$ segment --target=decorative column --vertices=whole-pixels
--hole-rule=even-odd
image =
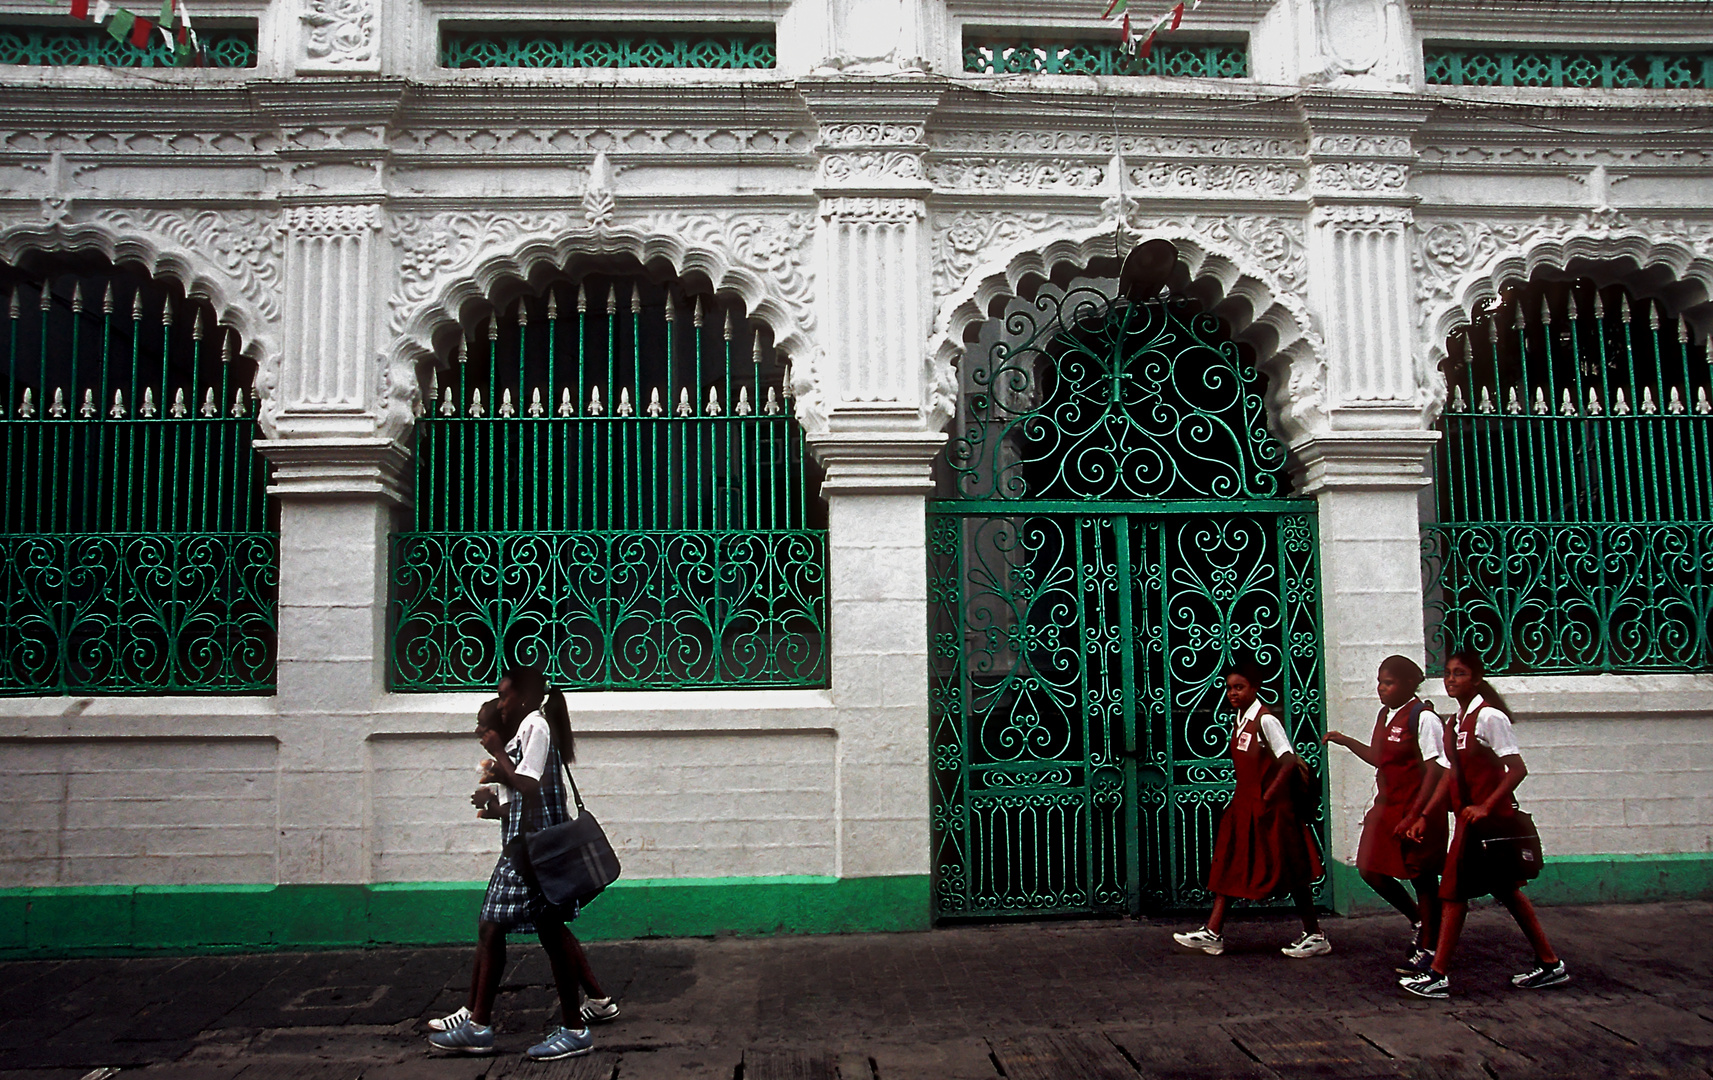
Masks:
[[[387,119],[396,108],[401,86],[396,81],[368,80],[359,86],[342,81],[287,95],[264,90],[261,105],[278,116],[286,182],[280,368],[264,391],[263,419],[270,437],[257,445],[273,466],[270,493],[280,500],[280,554],[277,696],[279,735],[278,870],[280,882],[363,882],[370,874],[365,772],[368,719],[385,688],[388,539],[395,510],[407,500],[408,453],[403,441],[408,415],[389,388],[378,353],[392,268],[381,206]],[[335,190],[347,193],[334,203],[323,193]]]
[[[1378,708],[1374,678],[1379,661],[1394,652],[1423,661],[1424,639],[1418,502],[1427,479],[1424,465],[1437,433],[1425,429],[1431,377],[1415,350],[1414,289],[1407,242],[1415,197],[1409,190],[1409,170],[1414,157],[1410,132],[1426,117],[1421,105],[1389,95],[1323,91],[1305,95],[1311,134],[1309,260],[1310,297],[1326,338],[1326,427],[1294,444],[1302,491],[1318,496],[1328,725],[1365,739]],[[1352,867],[1373,782],[1372,770],[1346,752],[1327,753],[1332,855],[1346,868]],[[1373,899],[1347,868],[1334,885],[1341,908]]]
[[[819,310],[823,354],[816,366],[816,396],[827,418],[826,429],[810,435],[810,444],[827,471],[823,491],[828,501],[833,696],[841,714],[838,864],[841,877],[919,877],[923,925],[928,918],[929,822],[929,736],[927,690],[925,499],[931,489],[930,465],[945,437],[928,425],[926,344],[932,320],[923,153],[925,123],[942,91],[923,80],[902,76],[891,79],[806,80],[798,86],[821,125]]]

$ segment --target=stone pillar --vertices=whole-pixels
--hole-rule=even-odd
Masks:
[[[277,865],[280,882],[365,882],[370,870],[366,766],[368,718],[385,689],[388,541],[394,512],[407,499],[408,453],[403,443],[387,436],[375,353],[386,259],[378,204],[300,205],[287,208],[281,367],[265,413],[272,437],[257,444],[274,468],[270,493],[279,499],[281,524],[277,694],[279,720]]]
[[[944,434],[919,431],[878,432],[868,428],[875,418],[853,430],[835,414],[832,431],[811,436],[811,445],[828,472],[823,487],[829,510],[830,637],[832,645],[832,696],[840,714],[837,873],[846,877],[925,875],[929,867],[929,737],[927,685],[927,578],[924,498],[931,490],[929,464],[944,442]]]
[[[1318,92],[1304,96],[1311,128],[1309,261],[1311,298],[1326,340],[1326,427],[1292,445],[1301,491],[1318,497],[1328,726],[1366,739],[1378,708],[1374,679],[1379,661],[1392,652],[1423,660],[1424,642],[1418,499],[1427,480],[1424,461],[1438,434],[1426,429],[1430,373],[1416,349],[1408,236],[1415,196],[1408,190],[1413,130],[1425,116],[1420,105],[1385,94]],[[1348,867],[1354,863],[1362,819],[1374,791],[1374,771],[1345,751],[1327,753],[1332,855]],[[1373,901],[1352,873],[1342,873],[1336,885],[1340,907]]]
[[[928,724],[925,499],[932,487],[930,464],[945,438],[928,424],[926,346],[932,315],[923,154],[925,124],[942,91],[925,80],[899,76],[885,80],[806,80],[798,85],[820,125],[820,336],[825,352],[815,365],[814,398],[826,416],[826,429],[810,434],[810,446],[827,471],[823,491],[828,500],[832,695],[840,712],[838,873],[850,877],[928,874],[930,731]]]

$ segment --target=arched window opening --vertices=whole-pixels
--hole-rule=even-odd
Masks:
[[[825,522],[818,475],[794,417],[789,363],[736,301],[686,282],[655,280],[644,274],[593,273],[556,280],[479,317],[473,333],[450,343],[440,367],[428,374],[417,430],[414,530],[395,538],[392,684],[399,690],[485,689],[516,663],[542,665],[556,685],[570,689],[817,686],[827,684]]]
[[[1679,316],[1619,285],[1539,280],[1508,289],[1448,343],[1447,404],[1438,425],[1442,438],[1435,452],[1434,521],[1423,528],[1430,649],[1438,661],[1460,646],[1480,649],[1491,671],[1513,674],[1713,670],[1708,620],[1713,601],[1713,400],[1706,347]]]
[[[0,350],[5,416],[0,421],[0,638],[0,693],[18,695],[85,693],[268,693],[274,687],[278,520],[270,515],[263,459],[254,449],[253,364],[239,356],[237,333],[218,324],[212,306],[137,268],[95,257],[58,256],[33,264],[0,267],[7,322]]]

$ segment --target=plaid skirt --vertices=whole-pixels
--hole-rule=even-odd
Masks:
[[[568,923],[578,916],[580,909],[575,902],[556,908],[517,871],[508,857],[501,855],[490,878],[479,917],[480,921],[495,923],[506,933],[537,933],[536,918],[541,917]]]

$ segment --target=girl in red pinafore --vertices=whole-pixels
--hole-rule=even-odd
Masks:
[[[1438,946],[1430,970],[1400,979],[1400,986],[1414,995],[1431,998],[1449,997],[1448,970],[1465,921],[1469,900],[1490,893],[1508,909],[1536,952],[1537,966],[1512,978],[1513,986],[1530,990],[1569,982],[1565,964],[1557,957],[1529,900],[1521,893],[1521,881],[1493,881],[1484,874],[1472,829],[1489,819],[1515,816],[1518,809],[1513,793],[1528,773],[1513,733],[1508,706],[1484,679],[1484,666],[1478,654],[1464,649],[1448,659],[1444,680],[1447,691],[1459,702],[1457,716],[1444,727],[1444,747],[1449,767],[1431,808],[1442,806],[1449,797],[1456,823],[1441,887],[1442,909]],[[1523,825],[1498,831],[1501,835],[1522,832]]]
[[[1235,791],[1219,825],[1207,886],[1216,899],[1205,926],[1193,932],[1173,934],[1178,944],[1217,956],[1224,951],[1223,925],[1232,898],[1258,900],[1289,892],[1304,926],[1302,935],[1280,950],[1287,956],[1303,958],[1327,954],[1332,948],[1319,928],[1310,885],[1324,871],[1307,825],[1300,821],[1292,797],[1298,758],[1281,722],[1258,696],[1263,681],[1258,667],[1244,662],[1226,675],[1226,698],[1236,713],[1230,747],[1235,769]]]
[[[1370,743],[1365,744],[1334,730],[1323,741],[1344,746],[1377,770],[1378,794],[1365,820],[1356,863],[1363,880],[1415,925],[1412,949],[1398,970],[1402,974],[1421,973],[1431,965],[1438,932],[1439,874],[1445,860],[1447,831],[1445,812],[1425,813],[1439,785],[1445,765],[1440,718],[1415,694],[1425,676],[1420,667],[1407,657],[1393,654],[1380,663],[1376,686],[1382,704]],[[1415,900],[1400,882],[1408,880],[1414,884]],[[1409,834],[1420,823],[1420,840],[1411,840]]]

